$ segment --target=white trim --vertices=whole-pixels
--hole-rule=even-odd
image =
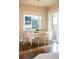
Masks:
[[[41,16],[40,12],[35,12],[28,11],[24,12],[24,14],[29,15],[34,15]]]

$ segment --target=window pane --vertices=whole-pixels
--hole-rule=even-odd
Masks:
[[[32,21],[32,29],[39,29],[39,21],[34,19]]]
[[[30,31],[31,29],[31,17],[29,16],[25,16],[25,30]]]
[[[54,12],[53,15],[53,40],[56,40],[57,42],[58,38],[58,12]]]
[[[57,24],[57,16],[55,14],[53,17],[53,24]]]
[[[25,25],[25,30],[28,31],[32,29],[36,29],[35,30],[40,28],[41,22],[40,21],[41,17],[40,16],[32,15],[26,15],[25,18],[24,22],[25,20],[25,23],[24,27]]]

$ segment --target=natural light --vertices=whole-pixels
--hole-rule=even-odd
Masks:
[[[34,30],[39,29],[41,28],[41,17],[36,15],[24,15],[24,30],[27,31],[31,31],[31,29],[36,29]]]

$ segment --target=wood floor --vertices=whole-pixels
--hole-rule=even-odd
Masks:
[[[19,51],[21,51],[30,49],[37,48],[38,47],[38,43],[36,42],[32,42],[32,47],[28,41],[24,43],[23,42],[19,42]],[[39,47],[44,46],[49,44],[44,44],[42,41],[40,44],[39,42]]]
[[[47,53],[52,52],[52,45],[45,45],[47,46],[43,46],[39,47],[26,50],[20,51],[19,54],[19,59],[32,59],[39,54],[43,53]]]

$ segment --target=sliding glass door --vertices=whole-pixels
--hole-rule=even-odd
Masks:
[[[51,40],[53,44],[53,52],[58,52],[59,39],[59,32],[58,28],[59,30],[58,21],[58,11],[51,11],[53,12],[49,12],[48,15],[48,28],[49,36],[49,40]]]

